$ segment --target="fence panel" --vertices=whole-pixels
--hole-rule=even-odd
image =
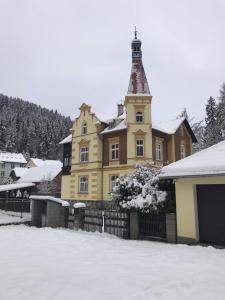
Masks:
[[[90,231],[92,232],[97,231],[102,232],[103,222],[103,211],[95,209],[85,209],[84,212],[84,230],[86,231]]]
[[[165,240],[166,238],[166,215],[164,214],[156,215],[158,214],[146,213],[139,213],[138,217],[139,221],[139,228],[140,238],[148,238],[161,239]]]
[[[124,212],[112,211],[104,211],[104,232],[115,235],[122,238],[128,239],[129,237],[129,214]]]
[[[25,198],[25,199],[8,198],[0,198],[0,210],[16,212],[30,212],[30,199]]]

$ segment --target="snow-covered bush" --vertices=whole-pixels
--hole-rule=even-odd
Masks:
[[[161,211],[164,207],[167,194],[166,192],[159,189],[159,176],[160,170],[155,168],[151,166],[137,166],[135,172],[132,174],[127,174],[118,178],[117,181],[117,186],[113,190],[111,194],[111,199],[120,209],[125,210],[139,210],[144,212],[157,211]]]

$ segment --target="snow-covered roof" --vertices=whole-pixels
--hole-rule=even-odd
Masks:
[[[86,208],[86,204],[82,202],[78,202],[74,204],[73,207],[77,209],[78,208]]]
[[[122,120],[119,124],[112,128],[106,127],[108,128],[106,128],[100,133],[103,134],[104,134],[116,131],[122,130],[127,128],[126,121],[124,120]]]
[[[162,171],[161,178],[166,178],[189,177],[197,176],[216,175],[225,175],[225,140],[219,143],[201,151],[194,154],[183,159],[173,163],[167,166],[163,167]]]
[[[184,122],[185,118],[186,117],[183,117],[172,120],[163,122],[155,123],[152,124],[152,128],[159,131],[169,134],[174,134],[183,122]]]
[[[17,180],[17,183],[2,185],[0,185],[0,192],[12,190],[25,188],[33,186],[35,186],[35,184],[30,182],[31,183],[19,183]]]
[[[65,138],[60,142],[58,143],[61,144],[65,144],[73,142],[72,141],[72,134],[71,134]]]
[[[16,176],[16,177],[20,177],[24,175],[27,171],[29,169],[20,167],[16,167],[10,172],[14,171]]]
[[[50,181],[54,179],[61,171],[62,167],[62,163],[59,163],[57,164],[44,165],[37,167],[29,168],[26,173],[22,176],[21,177],[17,182],[33,182],[35,183],[45,181],[45,180]]]
[[[35,200],[40,200],[42,201],[47,200],[61,204],[62,206],[66,207],[70,206],[68,202],[59,198],[51,197],[53,196],[43,195],[32,195],[28,198]]]
[[[5,162],[19,163],[23,163],[25,164],[27,162],[23,155],[24,154],[18,153],[4,152],[0,152],[0,161]]]
[[[49,165],[61,165],[61,162],[58,160],[45,160],[37,158],[30,158],[31,161],[38,167],[38,166]]]

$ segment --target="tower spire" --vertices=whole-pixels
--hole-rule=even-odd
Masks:
[[[128,94],[150,94],[150,92],[148,84],[143,65],[142,60],[142,54],[141,47],[142,43],[140,39],[137,39],[137,32],[136,27],[135,25],[134,38],[134,39],[131,44],[132,52],[132,66],[130,80],[128,90]]]

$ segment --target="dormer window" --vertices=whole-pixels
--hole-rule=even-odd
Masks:
[[[82,125],[82,130],[81,128],[82,134],[82,135],[86,135],[87,133],[87,124],[85,121]]]
[[[143,121],[143,112],[137,112],[136,115],[136,122],[138,123],[142,123]]]
[[[114,127],[114,121],[110,121],[112,122],[109,122],[109,124],[108,128],[111,129]]]

